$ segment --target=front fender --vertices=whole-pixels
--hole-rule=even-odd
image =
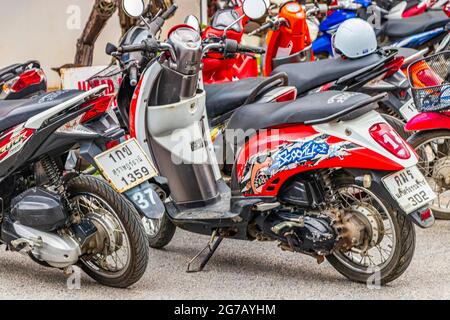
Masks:
[[[448,112],[441,113],[431,112],[421,113],[412,118],[406,125],[406,131],[426,131],[440,129],[450,129],[450,113]]]
[[[315,55],[322,53],[326,53],[330,55],[331,56],[333,55],[331,39],[331,36],[327,34],[323,34],[323,35],[319,37],[313,42],[312,47],[313,51]]]

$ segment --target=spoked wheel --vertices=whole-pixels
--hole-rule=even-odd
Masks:
[[[336,270],[352,281],[377,285],[382,285],[394,280],[404,273],[412,260],[415,248],[415,230],[411,222],[404,215],[398,215],[392,207],[380,197],[370,190],[351,184],[342,184],[337,189],[343,206],[337,224],[340,234],[341,240],[335,252],[327,258]]]
[[[438,130],[440,131],[421,132],[413,136],[409,141],[412,146],[417,152],[420,158],[419,163],[419,167],[427,179],[432,188],[438,197],[433,202],[430,206],[437,219],[450,220],[450,131],[446,130]]]
[[[99,283],[113,287],[126,288],[137,282],[143,275],[147,267],[149,251],[145,238],[145,232],[137,212],[133,206],[104,182],[92,177],[82,176],[69,181],[67,188],[70,197],[70,201],[82,218],[88,219],[93,223],[97,230],[95,234],[83,247],[84,254],[80,260],[80,265],[85,272]]]

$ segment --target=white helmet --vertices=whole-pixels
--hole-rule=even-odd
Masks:
[[[355,18],[344,21],[339,27],[334,37],[333,43],[334,49],[337,53],[341,54],[349,58],[360,58],[368,55],[376,51],[378,46],[377,38],[374,30],[370,23],[358,18]]]

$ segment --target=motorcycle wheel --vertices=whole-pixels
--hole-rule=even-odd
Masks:
[[[430,206],[436,218],[442,220],[450,220],[450,130],[438,130],[434,131],[429,131],[419,132],[413,135],[408,141],[417,152],[420,158],[419,163],[419,167],[438,196],[438,197]]]
[[[137,211],[127,200],[112,189],[107,183],[90,176],[79,176],[67,182],[67,191],[70,196],[69,200],[82,216],[93,222],[97,229],[98,236],[94,239],[97,245],[101,247],[101,253],[86,255],[80,258],[79,264],[85,273],[98,282],[107,286],[119,288],[127,288],[141,279],[147,267],[149,256],[149,251],[146,241],[145,233]]]
[[[169,244],[172,240],[176,231],[176,227],[170,220],[165,213],[161,219],[149,219],[144,217],[142,220],[150,248],[157,249],[162,249]]]
[[[351,216],[360,217],[359,221],[373,221],[367,225],[372,225],[371,232],[375,230],[372,226],[376,226],[378,231],[384,230],[382,238],[377,240],[377,245],[373,244],[367,249],[354,248],[350,251],[337,250],[326,258],[331,265],[340,273],[350,280],[361,283],[365,283],[369,286],[380,286],[395,280],[406,271],[413,257],[415,249],[415,229],[411,221],[404,214],[399,214],[391,205],[375,192],[356,185],[349,179],[341,180],[336,183],[336,189],[342,200],[343,209],[351,214]],[[369,219],[375,217],[377,219]]]

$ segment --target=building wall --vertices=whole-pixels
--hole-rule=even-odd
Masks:
[[[41,62],[49,79],[49,85],[53,87],[60,84],[59,75],[50,68],[59,67],[68,63],[72,63],[75,55],[76,41],[80,35],[89,16],[94,0],[0,0],[0,23],[2,38],[0,42],[0,67],[17,62],[36,59]],[[115,15],[110,20],[97,41],[94,56],[94,65],[102,65],[107,64],[112,60],[103,52],[107,42],[117,43],[120,37],[119,18]],[[185,16],[189,14],[200,15],[200,0],[176,0],[180,7],[175,18],[168,23],[166,29],[175,24],[182,22]]]

